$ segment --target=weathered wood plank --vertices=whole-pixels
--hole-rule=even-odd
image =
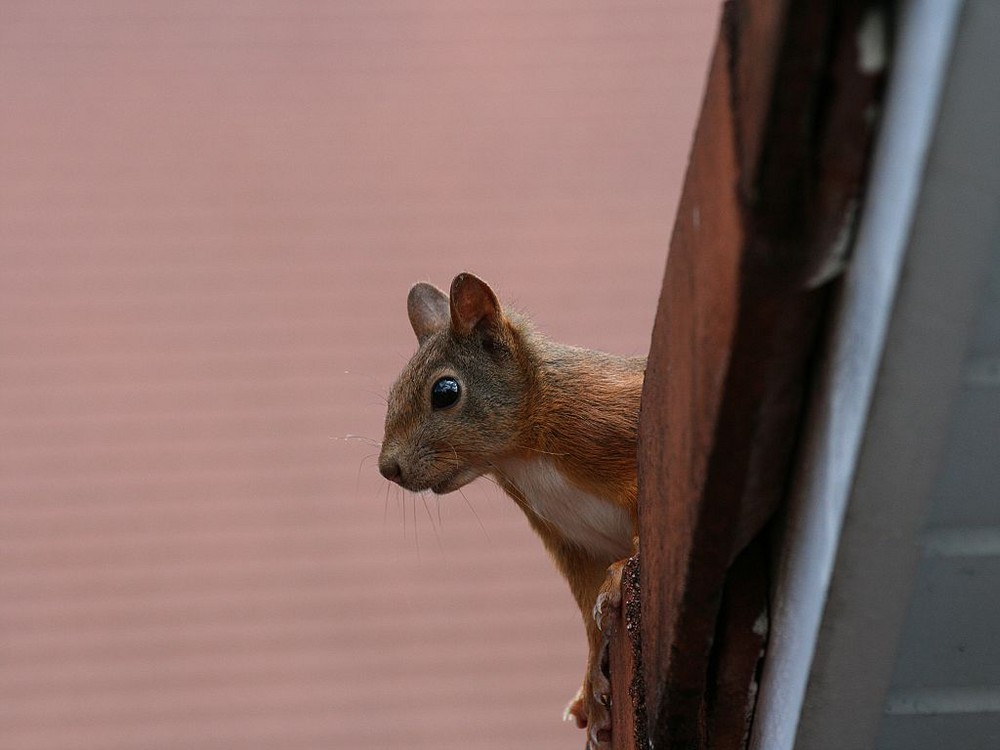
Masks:
[[[644,683],[642,678],[640,645],[641,603],[639,584],[639,557],[634,557],[627,564],[622,577],[622,607],[616,622],[616,630],[612,637],[609,656],[612,693],[616,698],[612,705],[612,745],[615,750],[634,750],[647,747],[644,693]]]
[[[705,686],[706,667],[726,559],[716,561],[723,570],[699,571],[692,564],[695,542],[728,549],[729,541],[710,538],[731,533],[731,518],[705,518],[702,500],[738,314],[740,255],[743,241],[741,211],[734,185],[738,173],[732,120],[728,55],[724,41],[715,48],[701,118],[675,226],[647,370],[640,427],[639,459],[641,582],[643,593],[642,644],[646,706],[652,739],[666,738],[665,725],[677,741],[695,743],[699,735],[698,723]],[[691,643],[690,633],[700,633],[701,643]]]
[[[762,539],[752,543],[783,498],[810,364],[830,284],[841,264],[861,194],[883,71],[860,62],[858,45],[862,27],[883,11],[881,3],[864,0],[817,0],[788,3],[781,0],[742,0],[728,3],[710,68],[705,97],[672,240],[651,346],[640,424],[639,462],[641,565],[641,667],[648,738],[655,748],[740,748],[749,725],[755,675],[766,636],[767,562]],[[614,676],[616,718],[626,710],[620,706],[628,676]],[[626,671],[631,665],[621,643],[616,651]],[[616,747],[630,747],[616,732]]]

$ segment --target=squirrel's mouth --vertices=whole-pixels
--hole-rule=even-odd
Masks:
[[[435,494],[446,494],[460,489],[480,476],[482,472],[472,468],[464,468],[440,481],[430,486],[430,490]]]

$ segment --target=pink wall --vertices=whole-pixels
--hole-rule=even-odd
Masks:
[[[477,271],[557,339],[624,353],[645,352],[718,8],[691,0],[644,2],[537,0],[218,2],[203,0],[8,0],[0,3],[0,737],[0,747],[27,750],[147,748],[578,748],[583,735],[558,719],[581,676],[585,647],[576,607],[516,509],[485,482],[442,500],[404,497],[378,477],[369,440],[380,439],[385,391],[415,346],[405,318],[405,289],[420,278],[445,286],[459,269]]]

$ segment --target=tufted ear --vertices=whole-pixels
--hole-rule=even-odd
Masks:
[[[484,330],[495,330],[502,319],[500,304],[492,289],[484,282],[471,273],[462,273],[455,277],[451,285],[450,304],[451,328],[458,336],[465,336],[477,329]]]
[[[407,300],[407,310],[410,323],[421,345],[430,335],[446,328],[449,323],[449,300],[447,295],[441,290],[430,284],[422,282],[416,284],[410,289]]]

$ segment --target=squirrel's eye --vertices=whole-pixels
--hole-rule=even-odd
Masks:
[[[433,384],[431,391],[431,404],[434,409],[443,409],[452,406],[458,401],[460,393],[460,386],[457,380],[451,377],[442,377]]]

